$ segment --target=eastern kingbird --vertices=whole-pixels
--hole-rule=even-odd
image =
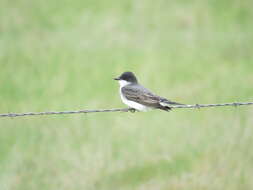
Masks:
[[[138,83],[137,79],[133,73],[131,72],[125,72],[122,74],[117,78],[114,78],[114,80],[118,80],[120,85],[120,95],[123,102],[131,108],[134,108],[135,110],[142,111],[146,111],[150,109],[159,109],[167,111],[171,110],[170,104],[171,105],[182,105],[182,104],[174,102],[162,97],[158,96],[154,94],[149,90],[144,87]]]

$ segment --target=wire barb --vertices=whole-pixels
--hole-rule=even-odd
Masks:
[[[0,114],[0,117],[15,117],[30,116],[47,115],[51,115],[70,114],[91,113],[110,112],[133,112],[133,109],[131,108],[118,108],[114,109],[107,109],[91,110],[87,110],[69,111],[56,111],[40,112],[36,112],[18,113],[8,113]],[[198,109],[208,107],[215,107],[228,106],[232,106],[236,107],[246,105],[253,105],[253,102],[236,102],[234,103],[230,103],[212,104],[204,104],[186,105],[170,105],[170,108],[176,109],[179,108],[196,108]]]

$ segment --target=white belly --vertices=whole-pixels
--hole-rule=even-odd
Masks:
[[[123,102],[125,104],[130,107],[140,111],[148,111],[150,108],[146,106],[133,101],[127,100],[123,95],[121,91],[121,87],[120,89],[120,95]]]

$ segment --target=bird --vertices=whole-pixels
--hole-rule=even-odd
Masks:
[[[167,99],[160,96],[156,95],[146,88],[139,84],[137,78],[133,72],[124,72],[118,77],[113,79],[118,81],[120,86],[119,90],[121,99],[123,103],[130,107],[133,111],[137,110],[138,111],[147,111],[153,109],[158,109],[166,111],[170,111],[172,109],[169,105],[183,105],[185,104],[178,103]]]

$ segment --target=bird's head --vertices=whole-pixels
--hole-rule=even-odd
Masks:
[[[119,77],[113,79],[115,80],[118,80],[121,86],[121,87],[126,85],[134,83],[138,83],[137,80],[136,75],[135,77],[134,73],[130,72],[126,72],[122,73]]]

